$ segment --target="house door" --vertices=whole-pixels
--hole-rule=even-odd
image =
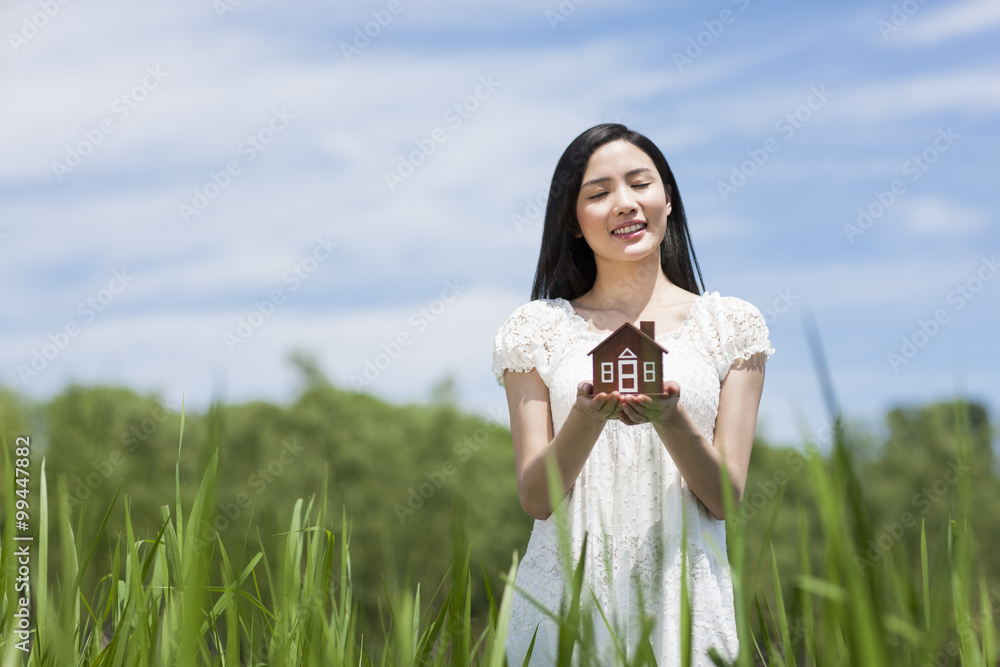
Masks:
[[[621,392],[638,392],[638,363],[635,355],[627,347],[619,357],[618,364],[618,390]]]

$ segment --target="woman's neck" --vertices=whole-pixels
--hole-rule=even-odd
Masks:
[[[659,261],[659,253],[652,253],[644,259],[631,262],[609,262],[598,259],[596,280],[592,289],[577,300],[582,307],[594,310],[617,310],[636,317],[642,312],[653,299],[655,295],[661,297],[676,288],[665,275]]]

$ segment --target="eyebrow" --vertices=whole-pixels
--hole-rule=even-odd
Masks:
[[[632,169],[624,175],[626,179],[638,174],[645,172],[652,174],[652,170],[645,167],[639,167],[641,168]],[[581,185],[581,189],[590,185],[596,184],[610,180],[610,177],[601,177],[586,182]]]

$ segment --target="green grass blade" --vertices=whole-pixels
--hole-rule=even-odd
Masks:
[[[794,648],[792,644],[787,614],[781,588],[781,579],[779,575],[777,558],[774,551],[773,544],[771,542],[772,567],[775,591],[776,608],[778,613],[778,619],[780,635],[782,640],[784,661],[789,667],[796,667],[796,661]]]
[[[931,605],[929,575],[928,556],[926,534],[926,520],[922,518],[921,523],[920,543],[921,573],[924,620],[925,631],[929,633],[931,630]]]

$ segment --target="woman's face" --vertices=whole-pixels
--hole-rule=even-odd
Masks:
[[[668,193],[651,158],[637,146],[625,140],[616,140],[601,147],[591,155],[584,173],[576,207],[579,232],[573,235],[583,237],[595,255],[595,260],[634,261],[658,252],[665,233],[667,217],[671,210]]]

